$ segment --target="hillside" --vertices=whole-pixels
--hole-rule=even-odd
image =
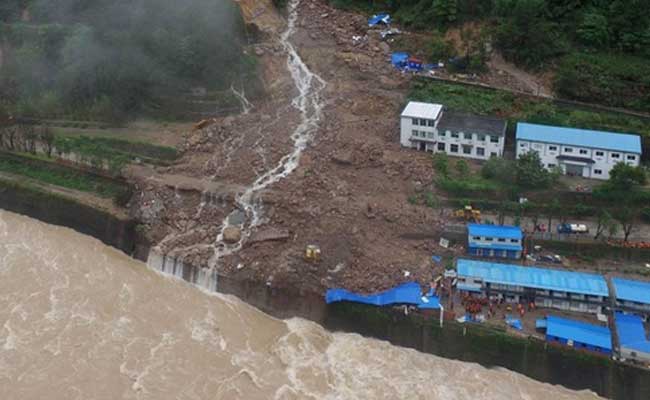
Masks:
[[[243,52],[246,42],[244,25],[236,5],[231,2],[200,0],[186,0],[180,8],[174,0],[94,0],[82,2],[74,0],[4,0],[0,7],[0,99],[7,112],[24,117],[108,121],[124,121],[137,115],[171,119],[183,117],[186,108],[212,112],[239,104],[229,91],[232,84],[249,92],[255,89],[255,60]]]
[[[508,61],[537,74],[549,76],[555,94],[560,97],[647,112],[650,108],[650,11],[644,0],[402,0],[329,0],[333,6],[361,10],[367,13],[382,11],[390,12],[397,23],[413,31],[419,31],[429,36],[423,50],[431,61],[445,60],[450,57],[463,58],[462,68],[479,73],[486,68],[490,49],[495,49]]]

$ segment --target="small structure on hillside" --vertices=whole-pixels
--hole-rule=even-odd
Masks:
[[[561,169],[564,174],[588,178],[607,180],[611,170],[617,163],[622,162],[635,166],[639,165],[642,152],[640,136],[636,135],[542,125],[523,123],[518,123],[516,135],[516,154],[518,158],[527,153],[533,151],[538,153],[544,166],[549,169],[557,167]]]
[[[391,21],[391,17],[389,14],[385,13],[382,13],[374,15],[368,19],[368,26],[370,27],[374,27],[380,25],[390,25]]]
[[[609,328],[580,321],[552,316],[549,315],[544,319],[537,321],[536,326],[545,328],[546,332],[546,340],[550,343],[557,343],[577,349],[590,351],[608,355],[612,354],[612,340],[611,333]]]
[[[516,226],[476,224],[467,224],[468,238],[468,253],[475,256],[494,257],[500,258],[519,259],[522,257],[522,242],[523,236],[521,228]]]
[[[458,259],[457,264],[458,281],[457,288],[462,292],[479,293],[492,299],[502,299],[510,303],[534,304],[538,307],[542,307],[600,314],[609,296],[607,283],[603,277],[599,275],[535,267],[527,267],[465,259]]]
[[[650,362],[650,341],[647,336],[644,328],[643,321],[639,316],[633,315],[629,315],[619,312],[615,312],[615,323],[619,341],[620,353],[622,357],[632,359],[643,362]]]
[[[500,119],[459,113],[451,111],[438,104],[418,102],[409,102],[401,114],[400,135],[400,142],[402,146],[435,153],[442,152],[455,156],[482,160],[486,160],[492,157],[499,157],[503,155],[507,122]]]

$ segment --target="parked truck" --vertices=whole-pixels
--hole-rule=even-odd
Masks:
[[[558,233],[563,234],[585,234],[589,233],[588,227],[584,224],[574,224],[564,223],[558,225],[557,228]]]

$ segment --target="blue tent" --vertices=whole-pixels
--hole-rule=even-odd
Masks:
[[[391,54],[391,62],[396,68],[401,69],[405,68],[407,66],[408,62],[409,56],[407,53],[403,52],[396,52]]]
[[[369,17],[368,23],[369,27],[372,27],[381,24],[389,25],[391,22],[391,18],[389,14],[385,13],[381,13],[379,14],[373,15],[370,19]]]

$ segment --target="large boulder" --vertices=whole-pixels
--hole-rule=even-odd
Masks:
[[[232,244],[237,243],[241,240],[242,234],[241,229],[237,227],[226,227],[223,233],[223,241],[226,243]]]

